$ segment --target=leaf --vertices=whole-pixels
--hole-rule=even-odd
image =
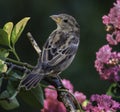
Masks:
[[[3,58],[9,57],[8,56],[9,54],[8,50],[4,49],[0,49],[0,57]]]
[[[3,73],[7,71],[7,66],[4,62],[5,58],[8,57],[9,53],[8,51],[4,49],[0,49],[0,73]]]
[[[7,32],[2,29],[0,29],[0,44],[2,45],[9,46],[9,41]]]
[[[113,83],[109,88],[106,94],[109,95],[113,96],[112,97],[116,99],[116,98],[120,100],[120,87],[115,83]]]
[[[17,80],[19,79],[20,81],[22,78],[23,77],[19,74],[15,72],[13,72],[12,75],[11,79],[12,78],[13,78]]]
[[[0,73],[5,73],[7,70],[7,65],[3,63],[5,62],[1,60],[0,61]]]
[[[8,91],[10,96],[14,96],[12,95],[17,91],[13,82],[14,81],[9,80],[8,83],[7,87],[7,91]]]
[[[31,17],[26,17],[24,18],[15,25],[12,32],[11,39],[13,45],[16,43],[19,38],[27,23],[30,18]]]
[[[3,30],[7,32],[8,36],[9,45],[10,47],[10,40],[11,34],[13,27],[13,23],[11,22],[9,22],[5,24],[3,28]]]
[[[43,107],[43,103],[44,97],[43,96],[43,92],[40,86],[36,86],[38,87],[32,89],[28,91],[25,90],[25,89],[20,92],[19,94],[20,96],[23,100],[24,101],[28,104],[36,108],[42,109],[41,108]]]
[[[2,107],[7,110],[11,110],[19,107],[19,103],[15,97],[14,99],[9,102],[10,101],[5,100],[1,100],[0,103],[1,107]]]
[[[19,104],[16,98],[9,100],[8,99],[10,96],[7,90],[3,91],[0,95],[0,99],[3,99],[1,100],[0,100],[0,104],[4,109],[9,110],[14,109],[20,106],[19,105]]]

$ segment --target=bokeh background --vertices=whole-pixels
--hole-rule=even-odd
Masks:
[[[105,93],[107,88],[108,88],[109,84],[107,81],[102,81],[100,78],[98,73],[94,67],[95,55],[99,48],[103,45],[107,43],[105,37],[106,33],[105,31],[105,27],[102,23],[102,21],[101,17],[109,12],[109,10],[113,5],[114,0],[107,0],[109,1],[102,0],[0,0],[0,28],[2,28],[5,23],[10,21],[14,22],[14,25],[16,23],[23,18],[28,16],[31,17],[31,18],[24,31],[16,45],[16,48],[19,55],[22,61],[35,65],[37,62],[38,55],[37,54],[32,47],[27,38],[26,34],[27,32],[31,32],[35,39],[38,43],[41,48],[51,32],[56,28],[56,26],[54,22],[49,18],[50,15],[55,14],[63,13],[67,13],[75,17],[78,22],[80,25],[81,31],[81,35],[80,39],[81,41],[77,55],[71,66],[65,71],[61,74],[61,78],[69,79],[74,86],[74,89],[82,92],[87,95],[88,99],[89,98],[91,94],[95,94],[96,93],[100,94]],[[29,106],[22,101],[20,99],[20,104],[21,104],[20,108],[10,111],[11,112],[27,112],[25,111],[34,112],[40,112],[40,109],[36,109],[32,107]],[[1,108],[0,108],[0,112],[7,112]]]

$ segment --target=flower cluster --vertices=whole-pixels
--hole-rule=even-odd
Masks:
[[[103,24],[107,25],[106,26],[106,31],[108,31],[108,33],[106,37],[106,38],[109,43],[109,44],[113,45],[117,45],[120,41],[120,0],[117,0],[117,3],[114,3],[114,7],[110,9],[110,11],[108,15],[104,15],[102,18],[103,20]]]
[[[99,95],[95,94],[97,95],[92,95],[90,99],[90,101],[86,107],[86,112],[116,112],[116,110],[120,109],[120,104],[117,102],[113,100],[112,100],[111,96],[106,95],[102,94],[104,95]]]
[[[120,81],[120,75],[119,77],[120,67],[119,63],[120,61],[120,53],[112,52],[112,48],[108,45],[104,45],[103,47],[99,49],[100,50],[96,53],[96,57],[95,66],[100,75],[101,78],[105,80],[111,80],[116,82]]]
[[[54,88],[53,86],[48,86],[48,88],[45,88],[45,97],[46,99],[44,101],[44,108],[40,111],[43,112],[66,112],[66,109],[62,102],[59,102],[57,99],[57,92],[55,90],[49,89],[51,88],[55,89]],[[65,87],[72,93],[74,94],[75,98],[77,99],[80,104],[81,104],[86,100],[86,96],[82,93],[77,91],[73,93],[73,89],[73,85],[71,84],[69,80],[63,79],[62,82]]]
[[[116,82],[120,81],[120,74],[119,76],[120,68],[120,52],[114,51],[113,53],[112,48],[113,45],[118,45],[120,42],[120,0],[117,0],[115,4],[114,2],[114,7],[110,9],[110,11],[108,15],[104,15],[102,18],[103,20],[103,24],[107,25],[106,26],[106,31],[108,32],[106,36],[107,42],[108,40],[108,45],[105,45],[99,49],[99,50],[96,54],[95,66],[97,71],[99,72],[101,78],[105,80],[108,80]],[[111,48],[110,46],[111,44]]]

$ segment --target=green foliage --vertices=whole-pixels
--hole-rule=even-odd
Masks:
[[[112,96],[112,98],[118,101],[120,101],[120,85],[116,83],[115,83],[111,84],[111,85],[108,90],[106,94]]]
[[[6,99],[10,97],[9,94],[10,93],[6,90],[4,91],[0,94],[0,99],[3,99],[1,100],[0,100],[0,104],[4,109],[9,110],[19,107],[19,104],[15,96],[14,98],[9,100],[10,99]]]
[[[0,62],[0,73],[6,72],[7,70],[7,66],[4,62],[5,58],[8,57],[9,53],[8,51],[4,49],[0,49],[0,59],[1,57]],[[1,59],[2,59],[2,60],[1,61]]]
[[[18,22],[14,27],[12,22],[10,22],[6,23],[3,28],[4,29],[0,29],[0,45],[3,45],[9,47],[9,51],[13,52],[13,53],[17,59],[17,60],[21,61],[20,60],[16,52],[15,48],[15,44],[19,38],[25,27],[27,23],[30,18],[31,17],[26,17],[24,18]]]
[[[40,108],[43,107],[43,103],[44,97],[43,96],[43,92],[40,86],[36,86],[38,87],[34,88],[29,91],[27,91],[23,89],[20,93],[21,94],[19,94],[23,101],[24,101],[28,104],[36,108]]]
[[[9,44],[8,44],[10,48],[10,42],[11,34],[13,27],[13,23],[11,22],[9,22],[5,24],[3,28],[3,30],[7,32],[7,39]]]
[[[18,95],[18,90],[19,84],[22,78],[24,73],[20,72],[22,71],[13,70],[12,67],[7,67],[6,60],[9,59],[9,54],[12,53],[14,54],[17,59],[18,60],[14,60],[17,61],[19,64],[20,60],[17,53],[16,54],[15,45],[23,31],[27,23],[30,18],[28,17],[26,17],[21,20],[14,26],[12,22],[9,22],[4,25],[3,29],[0,29],[0,64],[0,87],[5,88],[1,91],[0,92],[0,106],[7,110],[10,110],[19,107],[19,102],[16,97],[17,93]],[[24,89],[20,90],[19,96],[27,103],[30,105],[40,108],[43,106],[43,94],[42,90],[40,86],[34,88],[29,91],[25,91]],[[6,86],[4,87],[3,82],[7,81]]]
[[[8,33],[2,29],[0,29],[0,43],[1,45],[10,46],[10,43],[8,42],[10,42],[8,38]]]
[[[13,45],[16,43],[19,38],[27,23],[30,18],[28,17],[27,17],[23,19],[16,24],[13,29],[11,36],[11,41]]]

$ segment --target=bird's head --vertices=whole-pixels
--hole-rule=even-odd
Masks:
[[[60,14],[58,15],[51,15],[50,17],[56,22],[58,30],[59,29],[61,29],[67,31],[65,30],[70,31],[79,31],[79,25],[75,19],[73,19],[75,18],[67,14]]]

